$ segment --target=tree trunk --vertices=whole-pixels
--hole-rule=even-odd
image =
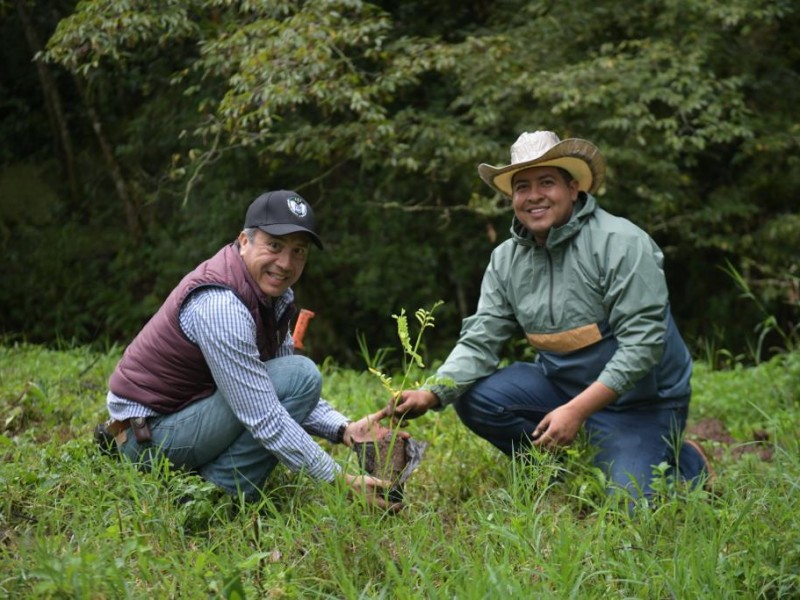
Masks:
[[[85,82],[75,75],[75,82],[99,145],[105,162],[123,207],[127,228],[132,237],[139,242],[142,237],[142,230],[139,207],[134,194],[130,192],[130,187],[123,174],[121,166],[114,153],[113,147],[106,136],[100,115],[96,109],[86,88]]]
[[[45,106],[53,133],[57,157],[68,182],[70,193],[73,199],[78,199],[80,190],[79,181],[71,137],[58,88],[52,74],[43,61],[35,60],[35,65],[45,101]],[[26,9],[24,0],[16,0],[16,6],[20,21],[23,27],[27,42],[33,56],[42,49],[37,31]]]

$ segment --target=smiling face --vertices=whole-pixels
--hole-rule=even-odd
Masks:
[[[551,228],[562,226],[568,222],[579,193],[579,185],[576,179],[566,181],[564,174],[556,167],[534,167],[517,172],[512,179],[512,202],[516,218],[533,234],[537,243],[544,244]]]
[[[271,297],[278,297],[298,281],[306,264],[310,241],[307,233],[296,233],[280,236],[273,236],[257,228],[252,240],[242,231],[239,236],[240,253],[247,270],[263,293]]]

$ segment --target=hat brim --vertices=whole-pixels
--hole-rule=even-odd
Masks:
[[[293,224],[272,224],[270,225],[258,226],[259,229],[271,235],[277,236],[281,236],[299,232],[308,234],[314,244],[321,249],[324,249],[322,241],[317,234],[306,228]]]
[[[590,142],[575,138],[561,141],[541,156],[531,160],[504,166],[494,166],[483,163],[479,165],[478,169],[481,179],[491,187],[509,198],[513,195],[512,180],[515,173],[528,168],[550,166],[564,168],[578,181],[579,189],[592,194],[600,187],[605,175],[605,161],[596,146]]]

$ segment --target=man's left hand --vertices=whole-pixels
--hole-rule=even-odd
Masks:
[[[619,396],[616,392],[601,382],[596,381],[569,402],[549,412],[540,422],[532,433],[533,445],[552,449],[571,444],[575,439],[582,425],[592,414],[613,402]]]
[[[551,449],[569,445],[574,441],[584,421],[579,411],[567,404],[559,407],[550,412],[542,419],[533,432],[532,437],[534,445]]]

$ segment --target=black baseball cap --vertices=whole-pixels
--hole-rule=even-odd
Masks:
[[[280,236],[298,232],[308,233],[312,240],[319,248],[323,248],[323,243],[315,231],[316,225],[313,211],[310,205],[296,192],[289,190],[278,190],[264,193],[259,196],[252,202],[247,211],[244,225],[244,229],[256,227],[271,235]]]

